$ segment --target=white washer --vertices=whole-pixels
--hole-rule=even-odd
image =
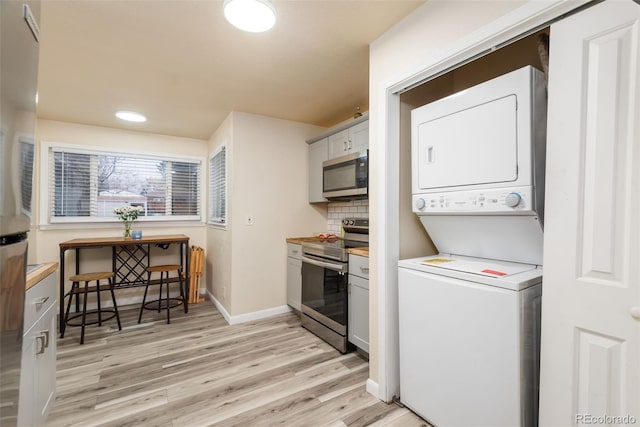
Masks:
[[[542,271],[538,266],[477,258],[441,254],[399,261],[399,318],[401,402],[437,427],[459,426],[537,426],[541,287]]]

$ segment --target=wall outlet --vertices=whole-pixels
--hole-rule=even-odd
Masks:
[[[253,216],[249,215],[247,217],[246,215],[245,224],[248,225],[254,225],[254,223],[255,221]]]

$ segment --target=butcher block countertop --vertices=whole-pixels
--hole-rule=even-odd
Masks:
[[[351,248],[347,249],[348,253],[351,254],[367,257],[369,257],[369,248],[367,247],[361,247],[359,248]]]
[[[38,267],[27,273],[26,282],[26,290],[31,288],[57,269],[59,263],[55,262],[51,262],[49,263],[44,263],[39,265]]]
[[[305,242],[313,241],[317,241],[322,240],[318,237],[310,236],[306,237],[298,237],[286,238],[286,242],[288,243],[297,244],[301,244]]]

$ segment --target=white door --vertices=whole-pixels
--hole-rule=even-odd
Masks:
[[[640,6],[630,0],[610,0],[596,5],[551,26],[547,158],[543,296],[540,413],[540,426],[563,426],[593,424],[616,425],[640,423],[640,48]]]

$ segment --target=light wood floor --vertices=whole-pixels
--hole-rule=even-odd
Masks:
[[[259,321],[229,326],[210,301],[190,306],[189,314],[185,315],[180,307],[172,310],[172,323],[167,326],[165,315],[145,310],[142,324],[137,324],[137,306],[120,308],[123,331],[118,331],[114,319],[106,325],[87,327],[84,346],[79,344],[80,327],[68,327],[65,339],[58,338],[57,373],[57,399],[48,420],[48,426],[282,426],[429,426],[406,408],[384,404],[365,391],[369,363],[356,353],[342,355],[327,344],[301,327],[299,320],[294,314],[281,315]]]

